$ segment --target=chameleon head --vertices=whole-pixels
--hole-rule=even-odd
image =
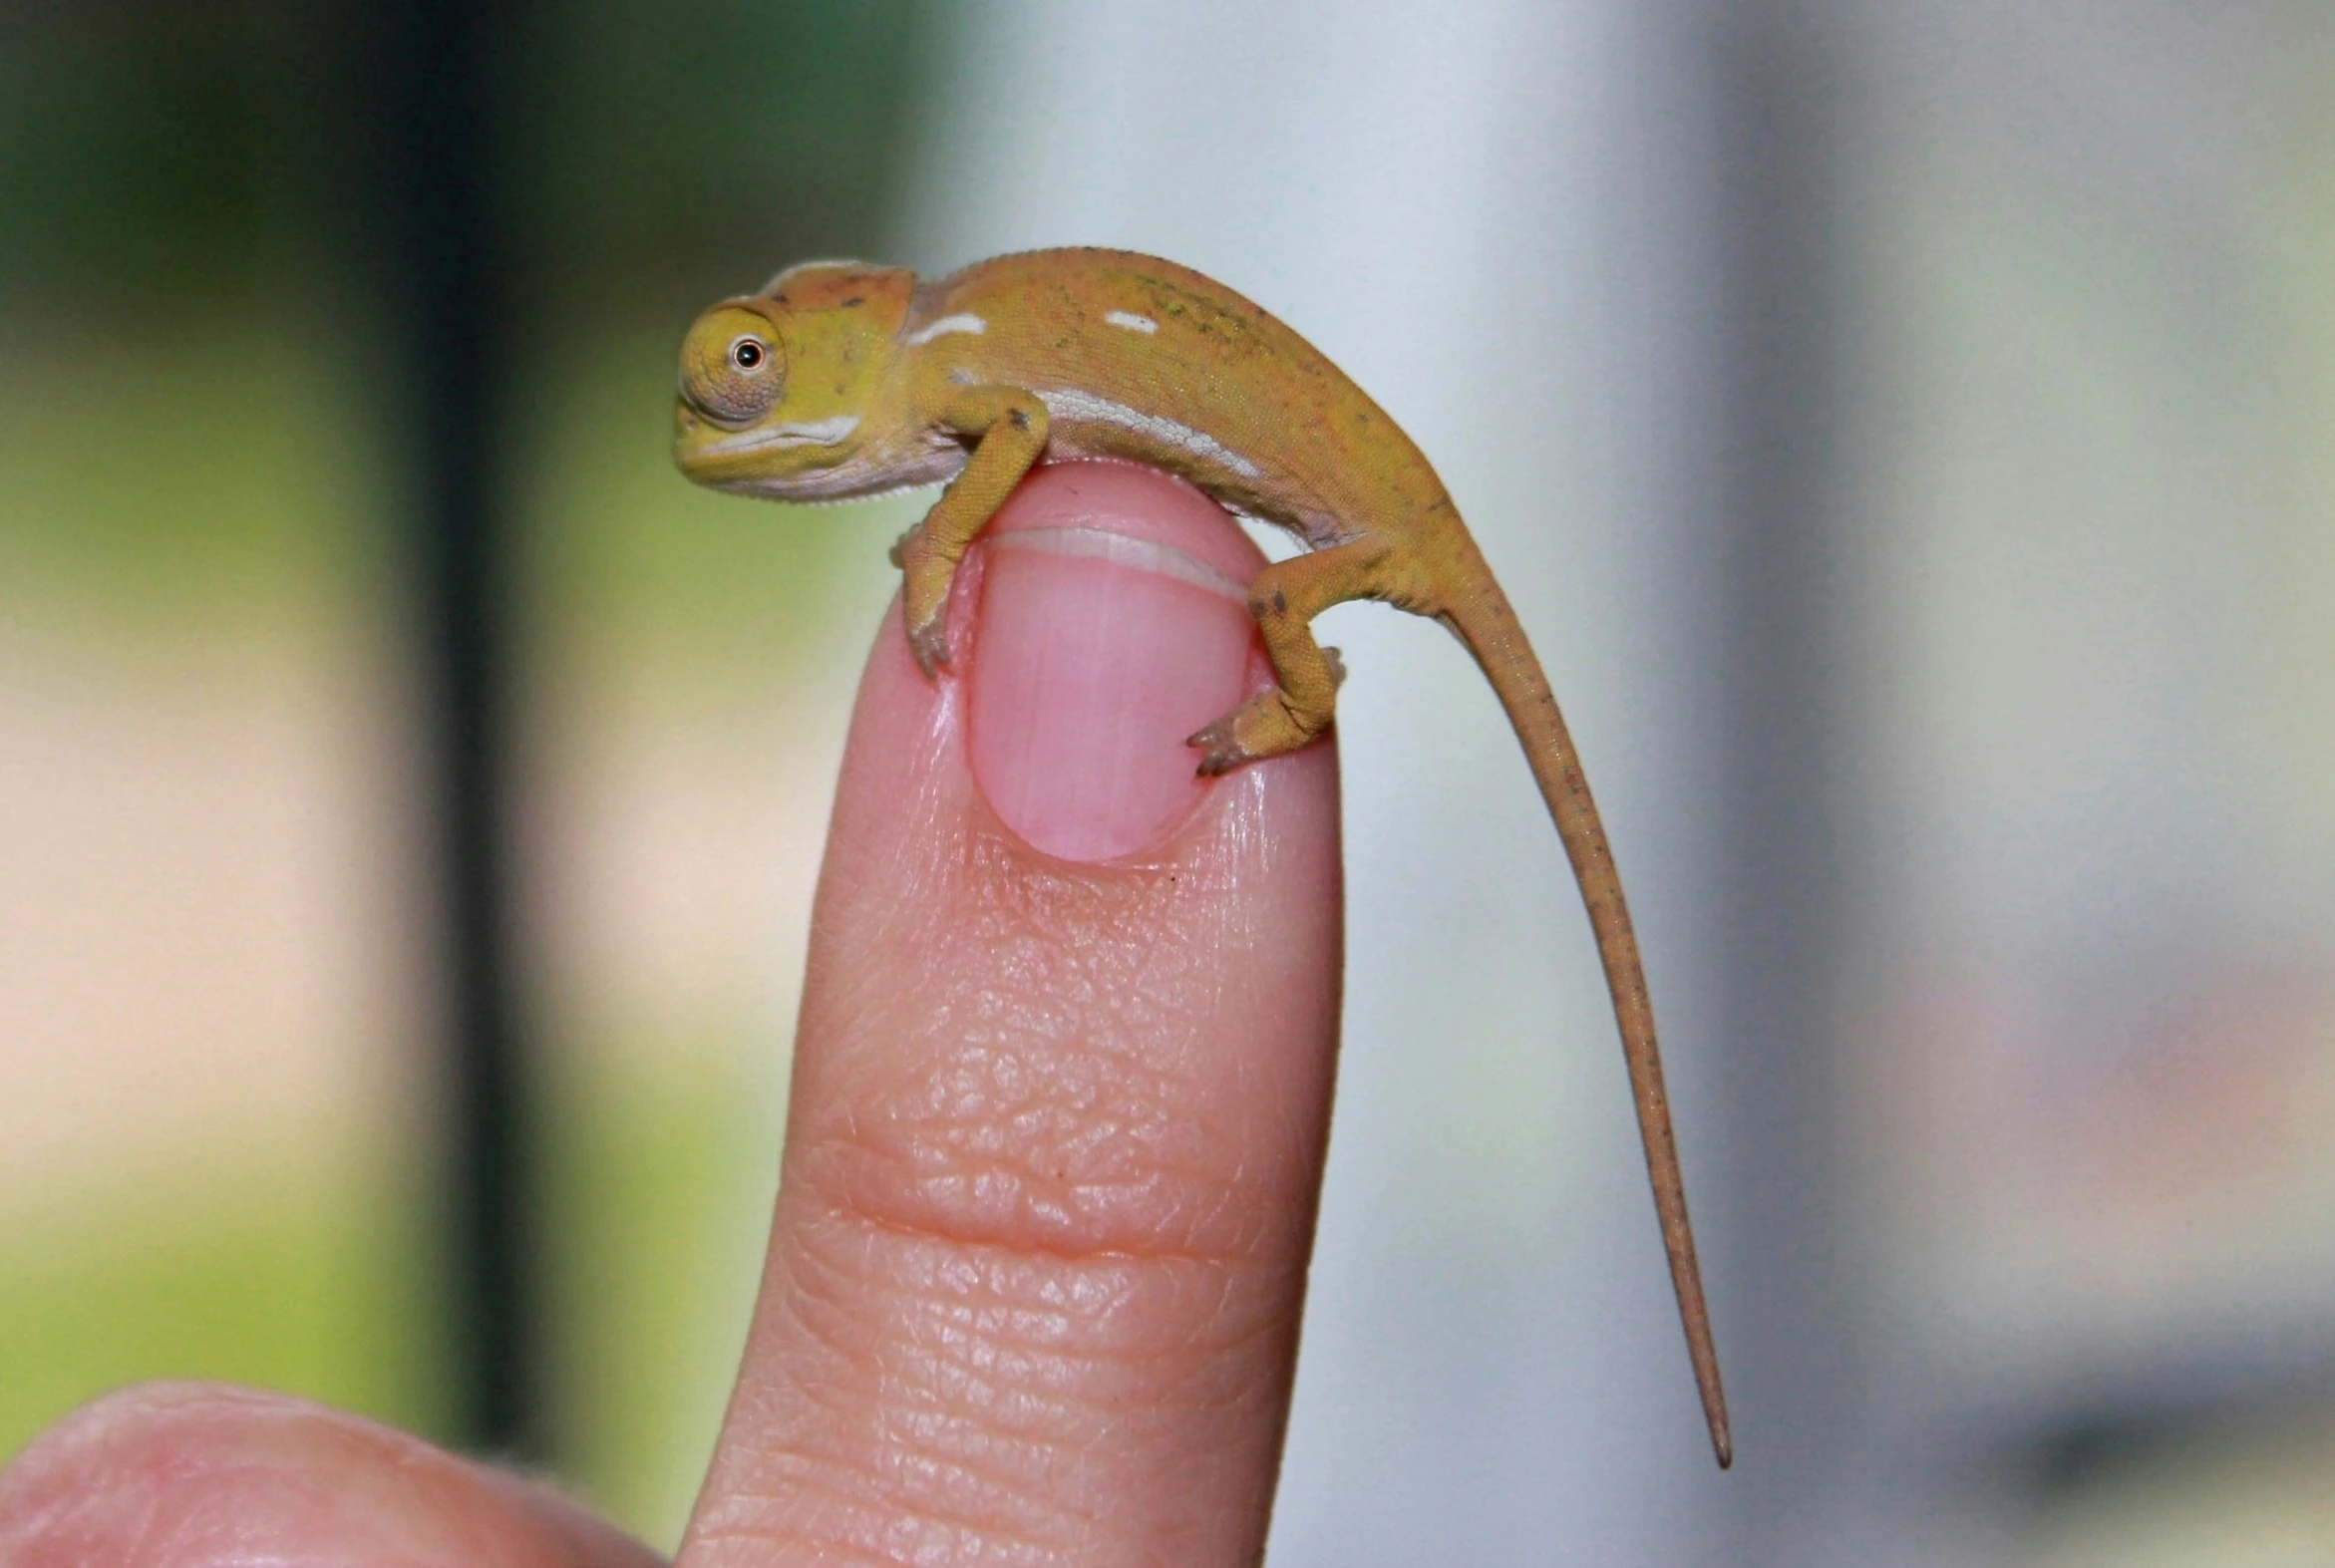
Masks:
[[[783,273],[761,293],[723,301],[705,312],[689,330],[681,350],[674,458],[688,477],[713,486],[779,496],[819,493],[823,477],[847,465],[859,449],[862,424],[887,393],[898,351],[895,339],[913,290],[912,273],[851,263],[820,263]]]

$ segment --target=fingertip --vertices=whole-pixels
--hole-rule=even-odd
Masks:
[[[1103,862],[1148,849],[1198,806],[1209,790],[1187,737],[1239,706],[1264,674],[1246,590],[1264,559],[1220,504],[1171,476],[1127,465],[1089,462],[1043,469],[1018,489],[988,529],[967,692],[968,755],[973,776],[998,818],[1033,846],[1066,861]]]
[[[1333,1079],[1343,951],[1336,757],[1324,744],[1201,782],[1187,738],[1270,681],[1242,588],[1262,559],[1224,511],[1177,481],[1133,467],[1082,465],[1040,471],[961,568],[950,615],[960,674],[932,683],[917,672],[897,613],[881,629],[860,691],[824,865],[796,1051],[787,1149],[764,1286],[724,1432],[681,1559],[689,1565],[1031,1554],[1067,1561],[1135,1560],[1173,1539],[1191,1562],[1251,1560],[1261,1548],[1291,1382]],[[1143,614],[1215,617],[1204,688],[1162,650],[1174,633],[1154,626],[1152,655],[1128,659],[1129,594],[1181,599]],[[1016,688],[1083,659],[1119,661],[1081,692]],[[1047,728],[1018,758],[982,757],[1012,729]],[[1070,624],[1043,635],[1013,629],[1032,604]],[[1150,717],[1111,736],[1113,703]],[[1119,760],[1108,770],[1069,755],[1084,746]],[[1151,709],[1168,689],[1186,711]]]

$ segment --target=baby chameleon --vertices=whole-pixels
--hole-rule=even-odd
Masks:
[[[1352,381],[1288,327],[1226,287],[1163,259],[1100,249],[1059,249],[997,257],[927,284],[906,270],[849,262],[811,262],[783,272],[760,293],[718,303],[693,325],[682,348],[675,459],[689,478],[717,488],[787,500],[840,499],[949,480],[929,514],[894,547],[912,650],[928,676],[949,661],[946,612],[953,575],[969,544],[1041,457],[1130,459],[1180,475],[1237,513],[1289,529],[1310,551],[1262,570],[1248,595],[1279,684],[1190,738],[1204,776],[1303,747],[1330,723],[1342,668],[1309,631],[1311,618],[1340,601],[1375,598],[1445,623],[1470,649],[1498,693],[1549,808],[1583,894],[1614,1003],[1659,1219],[1698,1386],[1719,1464],[1731,1464],[1732,1444],[1638,947],[1605,834],[1555,700],[1511,608],[1424,455]]]

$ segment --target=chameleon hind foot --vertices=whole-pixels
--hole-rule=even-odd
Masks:
[[[1375,541],[1361,541],[1268,565],[1249,588],[1248,601],[1280,683],[1186,741],[1204,753],[1198,771],[1202,777],[1215,777],[1244,764],[1301,749],[1329,726],[1346,672],[1338,650],[1319,646],[1308,625],[1312,617],[1330,604],[1369,592],[1385,562],[1386,547]]]
[[[1326,727],[1327,719],[1309,728],[1300,722],[1281,691],[1276,687],[1186,739],[1185,744],[1203,752],[1197,771],[1201,777],[1217,777],[1247,763],[1285,754],[1305,746]]]

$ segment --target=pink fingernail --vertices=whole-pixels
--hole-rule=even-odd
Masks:
[[[974,777],[1000,818],[1031,844],[1060,858],[1092,862],[1127,856],[1156,842],[1190,810],[1206,788],[1185,738],[1238,706],[1249,695],[1256,636],[1244,585],[1263,561],[1219,507],[1167,476],[1120,465],[1078,464],[1048,469],[1029,480],[989,529],[968,695],[970,760]]]

